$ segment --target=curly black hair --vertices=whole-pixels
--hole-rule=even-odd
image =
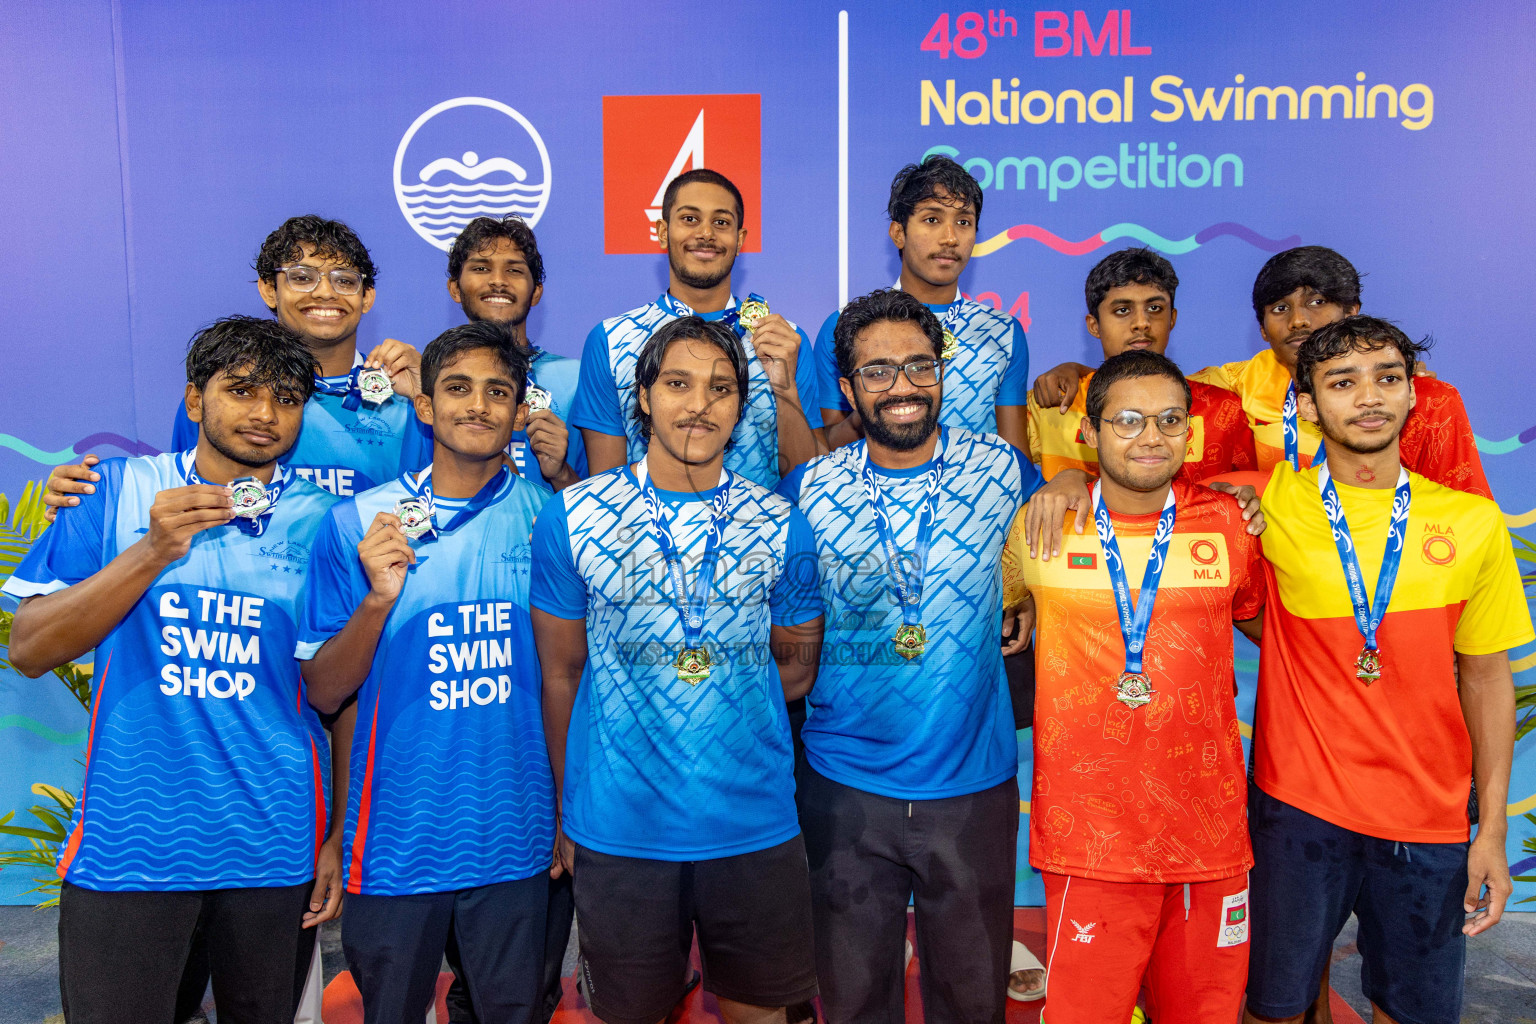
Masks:
[[[457,282],[465,263],[472,257],[491,248],[499,239],[508,239],[521,251],[535,287],[541,286],[545,279],[544,265],[533,230],[519,215],[511,214],[498,219],[489,217],[478,217],[469,222],[455,240],[449,253],[448,278]]]
[[[236,315],[217,320],[202,329],[190,341],[185,362],[187,380],[201,392],[217,375],[228,375],[234,382],[253,387],[265,387],[278,394],[290,395],[306,402],[312,394],[318,367],[311,352],[300,335],[275,319]]]
[[[927,156],[921,163],[909,164],[898,171],[891,185],[887,211],[892,222],[905,226],[919,204],[927,200],[939,198],[941,190],[949,203],[970,204],[973,208],[979,225],[984,196],[981,188],[973,176],[954,160],[938,154]]]
[[[364,291],[375,286],[377,270],[367,249],[352,229],[340,221],[324,219],[314,214],[290,218],[268,236],[262,244],[253,264],[260,280],[274,285],[277,270],[303,257],[303,245],[311,246],[316,256],[334,260],[352,267],[362,275]]]

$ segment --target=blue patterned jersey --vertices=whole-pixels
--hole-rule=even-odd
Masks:
[[[642,346],[657,329],[676,318],[659,300],[602,322],[589,333],[582,353],[579,389],[570,416],[571,426],[627,438],[627,461],[632,464],[644,457],[646,444],[635,416],[635,369]],[[771,489],[778,481],[778,404],[765,369],[748,340],[744,344],[749,363],[749,390],[745,413],[733,432],[733,446],[725,454],[725,468]],[[803,330],[795,327],[801,342],[794,375],[805,418],[813,429],[822,424],[811,345]],[[707,321],[719,320],[739,305],[734,296],[726,309],[701,315]]]
[[[580,361],[540,350],[535,350],[529,384],[537,385],[550,393],[553,403],[550,410],[567,425],[568,433],[566,460],[578,477],[586,477],[588,470],[584,445],[580,430],[568,423],[579,382]],[[530,481],[552,490],[543,476],[536,457],[528,446],[526,431],[514,432],[509,450],[521,474]]]
[[[683,625],[670,592],[665,563],[633,472],[627,465],[569,487],[553,498],[535,525],[533,606],[556,617],[587,620],[588,659],[573,710],[566,751],[563,804],[565,833],[582,845],[607,854],[665,860],[710,859],[766,849],[798,835],[791,742],[781,678],[768,647],[771,625],[798,625],[822,615],[810,533],[803,517],[784,499],[737,476],[707,609],[704,640],[714,663],[710,675],[695,686],[679,679],[672,661],[685,645]],[[690,590],[694,588],[715,491],[687,494],[657,490],[670,519]]]
[[[1000,556],[1014,516],[1041,479],[1025,455],[996,436],[943,427],[944,467],[920,608],[927,635],[927,653],[909,662],[896,653],[892,640],[903,619],[888,575],[886,558],[860,478],[862,440],[796,468],[779,487],[805,514],[816,537],[827,622],[821,664],[802,737],[811,766],[827,777],[858,789],[900,799],[935,799],[978,792],[1012,777],[1016,771],[1016,736],[1000,650],[1002,603]],[[899,549],[909,557],[916,547],[917,523],[930,463],[904,470],[876,469]]]
[[[348,892],[390,895],[449,891],[530,877],[549,868],[553,841],[553,792],[542,728],[541,679],[528,610],[531,529],[547,492],[506,472],[491,503],[465,524],[445,529],[467,502],[435,498],[440,535],[410,542],[418,557],[384,626],[367,679],[358,692],[358,720],[351,751],[344,859]],[[337,504],[317,538],[297,654],[308,659],[347,622],[370,588],[355,548],[379,511],[393,512],[397,501],[417,493],[423,473],[408,475]]]
[[[166,568],[97,649],[85,781],[58,864],[59,875],[75,885],[98,890],[193,890],[294,885],[313,879],[317,849],[326,832],[329,761],[325,734],[305,695],[292,651],[311,544],[334,498],[317,488],[291,477],[259,537],[228,523],[194,535],[188,555]],[[60,591],[95,574],[147,534],[150,507],[159,491],[187,486],[193,451],[100,462],[95,493],[61,512],[2,589],[13,600]]]
[[[328,492],[343,497],[358,494],[406,472],[421,469],[431,461],[432,445],[430,430],[418,420],[411,401],[395,393],[377,407],[362,402],[355,410],[344,409],[344,397],[316,393],[306,402],[299,439],[281,461],[284,466]],[[172,438],[173,448],[180,450],[196,446],[199,427],[188,419],[183,403],[176,412]],[[322,378],[333,385],[345,385],[347,376]],[[355,359],[355,366],[364,362],[360,353]]]
[[[958,353],[945,364],[941,424],[981,433],[997,432],[996,406],[1025,406],[1028,396],[1028,351],[1025,333],[1015,317],[969,299],[962,299],[959,312]],[[830,314],[818,334],[814,351],[822,408],[852,411],[838,385],[838,372],[833,335],[840,313]],[[928,308],[943,322],[951,306],[930,304]]]

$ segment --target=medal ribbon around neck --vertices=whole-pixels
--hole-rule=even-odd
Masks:
[[[275,467],[271,483],[265,486],[265,506],[256,515],[242,514],[236,508],[236,517],[232,522],[241,532],[249,536],[260,537],[266,529],[272,512],[278,503],[290,479],[284,467],[280,464]],[[196,449],[181,452],[178,457],[181,471],[188,484],[218,486],[200,477],[195,468]],[[260,483],[253,477],[246,477],[225,486],[228,491],[237,482],[259,487]]]
[[[407,474],[402,478],[406,489],[413,499],[425,505],[426,515],[432,527],[419,540],[436,539],[441,533],[450,532],[468,523],[493,502],[505,482],[510,471],[504,466],[444,525],[439,525],[431,479],[432,469],[430,465],[421,475],[419,481],[414,474]],[[397,503],[397,515],[401,503]]]
[[[1171,486],[1158,520],[1150,554],[1144,572],[1138,599],[1133,609],[1124,563],[1114,532],[1111,515],[1103,502],[1100,483],[1096,481],[1092,493],[1096,530],[1105,554],[1105,565],[1111,580],[1125,651],[1125,674],[1142,675],[1144,648],[1148,634],[1156,596],[1164,568],[1176,518],[1174,493]]]
[[[1282,419],[1284,454],[1292,469],[1298,472],[1303,468],[1299,465],[1299,430],[1297,389],[1293,379],[1289,384],[1282,412]],[[1313,463],[1320,463],[1324,460],[1326,448],[1321,442],[1317,452],[1313,459]]]
[[[1317,464],[1319,489],[1349,590],[1356,625],[1364,640],[1366,652],[1378,652],[1377,631],[1386,614],[1402,557],[1407,521],[1411,503],[1411,490],[1408,472],[1400,467],[1389,521],[1388,536],[1373,601],[1366,592],[1362,573],[1347,521],[1327,464],[1323,461]]]
[[[722,468],[722,481],[710,504],[711,515],[704,552],[691,595],[687,587],[681,557],[671,530],[670,520],[650,479],[646,463],[642,460],[633,469],[651,521],[655,537],[665,561],[674,603],[684,628],[686,650],[695,651],[701,649],[711,587],[719,557],[719,550],[726,524],[730,518],[730,499],[734,475]]]
[[[859,476],[875,520],[876,529],[886,557],[887,571],[900,605],[904,626],[919,626],[921,601],[932,534],[937,517],[937,509],[944,468],[944,437],[941,430],[929,470],[924,479],[924,496],[918,519],[916,548],[911,576],[905,571],[891,520],[885,506],[883,490],[869,461],[867,443],[862,444],[859,459]]]

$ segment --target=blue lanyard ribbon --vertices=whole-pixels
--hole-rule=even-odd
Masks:
[[[1092,493],[1096,530],[1105,554],[1105,565],[1111,580],[1125,651],[1125,672],[1142,673],[1143,653],[1150,626],[1156,595],[1164,568],[1176,518],[1174,493],[1171,486],[1158,520],[1149,557],[1144,572],[1138,599],[1133,610],[1126,572],[1109,511],[1102,501],[1101,484],[1096,481]]]
[[[665,562],[675,605],[683,624],[686,649],[699,649],[702,643],[707,606],[719,556],[719,550],[726,524],[730,518],[730,498],[734,475],[723,469],[721,484],[711,502],[711,517],[703,556],[691,594],[687,589],[681,557],[671,530],[670,522],[648,474],[646,463],[642,460],[633,470]]]
[[[1366,592],[1361,569],[1341,502],[1325,461],[1317,465],[1319,490],[1348,586],[1356,624],[1368,650],[1377,651],[1377,631],[1386,614],[1400,565],[1411,499],[1411,490],[1408,472],[1401,467],[1393,499],[1387,540],[1373,601]]]
[[[495,500],[505,482],[510,471],[503,465],[498,471],[462,508],[458,509],[445,525],[440,525],[437,516],[437,509],[431,482],[432,467],[427,467],[418,477],[410,472],[402,476],[402,482],[407,492],[425,503],[432,523],[432,530],[419,540],[435,539],[442,533],[451,532],[468,523]]]
[[[944,468],[944,437],[941,431],[930,467],[924,479],[923,503],[918,515],[916,548],[910,574],[903,562],[903,556],[897,544],[892,523],[885,505],[883,490],[869,461],[867,443],[859,442],[859,476],[874,517],[877,532],[885,554],[888,574],[896,593],[905,625],[920,625],[920,608],[932,535],[937,517],[937,509]]]
[[[238,516],[231,523],[248,536],[260,537],[264,532],[272,514],[290,480],[282,464],[277,464],[271,482],[267,485],[266,496],[269,503],[266,509],[254,518]],[[188,484],[219,486],[200,477],[195,468],[195,448],[178,454],[179,467]]]
[[[1297,390],[1294,379],[1289,384],[1282,412],[1282,421],[1284,453],[1286,459],[1294,470],[1299,472],[1302,468],[1299,464],[1299,428]],[[1318,450],[1312,461],[1316,463],[1323,462],[1325,455],[1325,445],[1320,443]]]
[[[335,377],[314,376],[314,393],[317,394],[343,398],[343,408],[348,411],[356,411],[361,405],[361,394],[357,384],[362,367],[356,365],[347,375]]]

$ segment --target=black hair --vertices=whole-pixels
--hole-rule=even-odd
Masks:
[[[1097,423],[1102,417],[1110,388],[1117,381],[1150,377],[1163,377],[1177,382],[1183,390],[1186,412],[1192,404],[1192,393],[1188,381],[1178,366],[1165,356],[1146,350],[1130,350],[1108,358],[1094,373],[1089,385],[1085,400],[1087,417]]]
[[[1338,252],[1324,246],[1302,246],[1283,251],[1270,258],[1261,269],[1255,280],[1252,293],[1252,304],[1257,319],[1262,325],[1265,309],[1300,288],[1314,289],[1328,300],[1348,309],[1360,303],[1360,277],[1354,266]]]
[[[253,266],[260,280],[273,284],[279,268],[303,258],[302,246],[306,244],[313,248],[315,256],[334,260],[352,267],[362,275],[364,290],[374,287],[377,271],[368,251],[352,229],[340,221],[324,219],[314,214],[290,218],[268,236],[260,247]]]
[[[979,225],[985,195],[974,177],[962,166],[951,158],[935,154],[927,157],[920,163],[907,165],[897,172],[891,186],[887,210],[891,221],[904,227],[912,216],[918,204],[931,199],[939,199],[949,205],[972,205]]]
[[[311,352],[300,335],[277,320],[238,315],[217,320],[202,329],[190,341],[185,362],[187,380],[201,392],[217,376],[225,374],[238,383],[253,387],[263,387],[307,401],[312,394],[318,367]]]
[[[935,357],[939,358],[943,344],[943,327],[935,314],[923,303],[909,293],[896,289],[882,289],[852,300],[841,312],[834,330],[834,349],[839,375],[845,378],[851,377],[855,369],[855,348],[858,336],[868,327],[879,322],[915,322],[933,345]]]
[[[535,288],[544,284],[544,266],[532,228],[520,216],[513,214],[501,218],[477,217],[467,224],[455,240],[449,253],[448,278],[457,282],[465,263],[471,258],[491,248],[499,239],[508,239],[522,252]]]
[[[669,182],[664,192],[662,204],[662,220],[669,223],[671,213],[676,202],[678,193],[684,186],[694,183],[704,183],[718,186],[729,192],[735,201],[738,231],[744,224],[744,200],[738,187],[724,175],[719,172],[706,168],[696,168],[677,176]]]
[[[1168,294],[1170,308],[1174,308],[1175,295],[1179,282],[1173,267],[1167,259],[1148,248],[1127,248],[1111,254],[1097,263],[1090,272],[1085,282],[1085,297],[1089,314],[1097,318],[1099,307],[1110,290],[1132,284],[1146,285],[1160,288]]]
[[[1430,337],[1415,342],[1393,323],[1384,319],[1356,314],[1317,329],[1299,346],[1295,371],[1295,379],[1298,392],[1314,395],[1313,375],[1318,364],[1340,357],[1354,351],[1369,352],[1389,346],[1397,348],[1403,358],[1407,379],[1412,380],[1417,363],[1432,346]]]
[[[472,321],[449,329],[427,345],[422,354],[421,371],[422,393],[431,396],[441,371],[469,350],[490,349],[502,365],[515,385],[517,402],[523,401],[530,364],[530,356],[518,346],[512,327],[499,321]]]
[[[659,377],[666,352],[673,342],[681,340],[700,340],[721,350],[730,363],[736,380],[738,401],[737,422],[744,416],[748,400],[749,384],[748,358],[740,340],[734,331],[719,321],[707,321],[697,316],[686,316],[671,321],[653,333],[641,348],[636,362],[633,404],[634,415],[640,426],[642,435],[649,443],[652,433],[651,416],[640,407],[639,395],[649,391]]]

